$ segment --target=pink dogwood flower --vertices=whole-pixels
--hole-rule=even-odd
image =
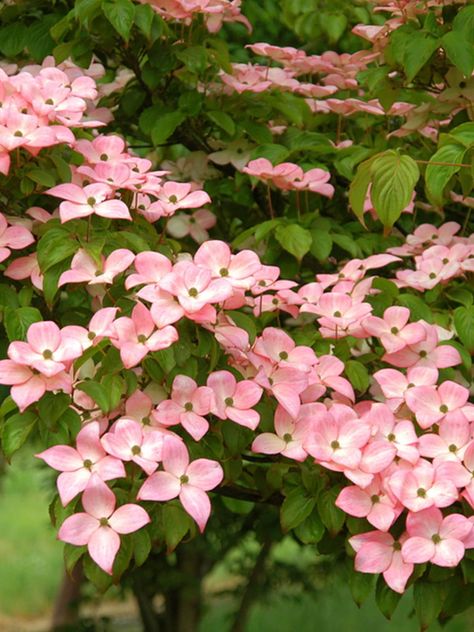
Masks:
[[[10,393],[13,400],[17,405],[21,413],[31,404],[41,399],[45,392],[50,391],[62,391],[70,394],[72,387],[72,380],[70,375],[62,371],[50,377],[40,374],[26,366],[15,362],[11,360],[0,360],[0,384],[9,385],[11,389]]]
[[[182,425],[195,441],[199,441],[209,429],[209,423],[205,418],[215,406],[213,389],[206,387],[198,387],[193,379],[184,375],[177,375],[173,381],[171,395],[171,399],[160,402],[153,414],[154,419],[163,426]]]
[[[307,458],[308,454],[304,446],[306,440],[309,432],[313,425],[315,418],[319,415],[325,414],[326,410],[322,404],[305,404],[301,406],[299,414],[295,420],[282,406],[278,406],[275,413],[274,421],[275,433],[263,433],[257,436],[254,440],[251,448],[253,452],[267,454],[278,454],[294,460],[302,462]]]
[[[148,309],[141,303],[137,303],[133,309],[131,317],[120,317],[114,323],[114,328],[116,337],[112,338],[112,344],[119,349],[122,362],[127,369],[137,365],[149,352],[156,351],[167,348],[177,341],[179,336],[177,330],[171,325],[166,325],[162,328],[155,331],[155,323]]]
[[[390,533],[379,531],[373,531],[352,536],[348,541],[356,552],[355,569],[360,572],[367,573],[382,573],[387,585],[396,592],[403,593],[407,582],[413,572],[414,565],[404,560],[401,551],[406,536],[402,536],[397,542]]]
[[[374,316],[370,316],[363,321],[362,325],[369,335],[377,337],[380,339],[387,353],[393,353],[402,349],[408,345],[420,342],[426,338],[426,331],[421,323],[408,323],[410,315],[410,309],[403,307],[394,306],[385,310],[383,318],[379,318]]]
[[[382,531],[387,531],[399,516],[402,510],[401,506],[388,491],[384,489],[383,480],[378,476],[374,481],[363,490],[357,486],[351,486],[343,488],[335,502],[336,506],[349,515],[367,519],[370,524]]]
[[[97,475],[93,474],[82,496],[82,503],[85,511],[68,517],[62,524],[57,537],[63,541],[78,546],[87,545],[89,554],[99,567],[107,573],[112,574],[113,563],[120,547],[120,535],[131,533],[138,530],[150,522],[147,512],[137,504],[125,504],[115,510],[116,502],[115,495]]]
[[[10,256],[12,250],[21,250],[29,246],[34,242],[34,238],[28,229],[22,226],[8,226],[7,221],[2,213],[0,213],[0,263]]]
[[[110,219],[123,219],[132,220],[128,208],[124,202],[113,198],[114,192],[110,186],[104,184],[98,183],[88,185],[82,188],[76,184],[60,184],[48,190],[48,194],[63,200],[60,204],[59,209],[60,218],[62,223],[75,219],[83,218],[95,214]]]
[[[418,386],[432,386],[437,383],[439,374],[437,368],[426,366],[415,366],[408,369],[406,375],[395,369],[383,369],[376,372],[373,376],[387,399],[387,404],[392,410],[396,410],[405,402],[405,396],[409,389]]]
[[[50,467],[61,472],[57,480],[57,485],[62,504],[66,506],[76,495],[84,490],[92,476],[96,475],[103,481],[124,477],[125,471],[122,460],[107,455],[100,442],[100,424],[95,421],[88,423],[81,429],[76,438],[76,448],[65,445],[57,445],[35,455],[45,461]]]
[[[194,256],[194,262],[198,265],[210,270],[213,278],[223,278],[229,281],[234,288],[250,289],[255,282],[254,273],[261,268],[261,263],[257,254],[249,250],[243,250],[233,256],[229,247],[225,242],[214,240],[209,240],[201,245]]]
[[[82,347],[79,341],[72,340],[63,336],[58,326],[52,321],[36,322],[30,326],[27,333],[27,342],[15,341],[9,344],[8,353],[10,359],[19,364],[28,366],[49,378],[56,374],[68,369],[72,361],[82,355]]]
[[[197,209],[211,202],[209,195],[203,191],[193,191],[191,183],[165,182],[157,195],[157,201],[151,206],[149,210],[154,209],[155,205],[160,207],[162,215],[167,216],[173,215],[178,209]]]
[[[456,567],[464,556],[465,548],[464,539],[468,537],[472,529],[472,523],[464,516],[460,514],[451,514],[443,518],[442,512],[435,506],[416,513],[409,512],[406,521],[408,536],[402,547],[402,556],[405,562],[412,563],[421,563],[430,562],[441,567]]]
[[[406,392],[405,399],[407,404],[411,411],[415,413],[417,421],[421,428],[425,429],[430,427],[435,423],[453,420],[462,421],[466,419],[463,410],[469,398],[469,390],[454,382],[447,380],[437,387],[435,386],[419,386],[411,388]]]
[[[149,432],[144,432],[142,424],[132,419],[122,418],[113,424],[111,431],[102,436],[101,441],[102,445],[109,454],[123,461],[132,461],[139,465],[149,476],[156,470],[161,459],[164,434],[158,430],[154,430]]]
[[[101,262],[100,264],[95,260],[84,250],[80,249],[74,256],[71,262],[71,269],[62,273],[58,282],[58,287],[70,283],[75,283],[86,282],[90,285],[99,284],[112,284],[116,276],[123,272],[133,263],[135,256],[129,249],[119,249],[112,252],[107,258],[101,256]]]
[[[260,414],[252,408],[259,402],[262,395],[263,389],[254,382],[250,380],[237,381],[230,371],[217,371],[212,373],[207,380],[207,386],[212,389],[214,396],[214,405],[211,412],[221,419],[230,419],[235,422],[250,429],[255,430],[259,423],[260,419]]]
[[[91,319],[87,328],[75,325],[66,326],[62,330],[62,334],[64,338],[71,338],[80,342],[83,351],[98,343],[107,337],[112,338],[117,336],[113,325],[118,309],[115,307],[107,307],[97,311]]]
[[[207,492],[218,486],[223,478],[223,470],[218,462],[207,459],[198,459],[190,463],[188,451],[183,441],[173,437],[167,437],[164,442],[162,455],[163,471],[156,472],[147,479],[139,490],[138,499],[144,500],[166,501],[178,497],[185,510],[196,522],[202,533],[210,516],[211,506]]]
[[[177,239],[182,239],[188,235],[196,242],[200,244],[209,239],[209,235],[208,230],[214,227],[216,223],[216,216],[210,211],[206,209],[200,209],[189,215],[180,213],[171,217],[166,226],[167,232],[173,237]]]

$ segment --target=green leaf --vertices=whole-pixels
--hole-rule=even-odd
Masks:
[[[152,28],[154,17],[156,14],[155,12],[149,4],[140,4],[135,6],[135,12],[134,21],[136,25],[145,36],[148,40],[151,38]]]
[[[255,159],[263,157],[268,159],[273,164],[277,164],[282,162],[289,156],[289,152],[287,148],[281,145],[275,144],[264,144],[258,146],[252,153],[251,159]]]
[[[100,593],[104,593],[112,584],[112,576],[108,574],[100,568],[97,565],[90,557],[89,555],[85,555],[83,561],[83,566],[85,575],[90,582],[95,586]]]
[[[425,176],[426,190],[428,198],[436,205],[443,205],[444,190],[450,179],[460,170],[466,151],[464,146],[456,144],[447,144],[442,147],[432,156],[426,169]],[[436,163],[447,163],[445,164],[434,164]]]
[[[401,155],[394,151],[388,150],[374,159],[371,166],[371,177],[372,181],[371,198],[373,205],[378,216],[385,228],[391,228],[412,199],[413,192],[420,175],[419,169],[415,161],[407,155]]]
[[[365,161],[359,165],[356,174],[349,187],[349,201],[353,211],[363,226],[365,226],[364,215],[364,206],[371,179],[371,168],[374,158]]]
[[[207,66],[207,50],[202,46],[190,46],[192,47],[187,47],[182,50],[176,52],[176,57],[183,62],[187,69],[192,73],[199,73],[204,72]]]
[[[156,119],[151,130],[151,137],[153,144],[157,146],[162,144],[173,134],[176,129],[185,119],[185,115],[179,111],[163,114]]]
[[[306,518],[295,528],[294,532],[298,539],[305,544],[315,544],[320,541],[324,534],[325,530],[324,526],[316,509],[313,510],[310,515]]]
[[[438,39],[431,36],[420,31],[412,34],[408,37],[405,45],[403,57],[403,64],[408,81],[411,82],[421,69],[429,60],[433,54],[438,48],[440,44]]]
[[[444,592],[443,583],[431,583],[420,581],[414,584],[414,602],[416,614],[421,626],[422,630],[426,630],[437,618],[441,611],[444,599]]]
[[[323,523],[330,533],[332,535],[336,535],[341,529],[345,520],[345,514],[335,504],[336,499],[340,491],[340,487],[336,487],[322,492],[318,499],[318,508],[319,514]]]
[[[106,0],[102,4],[102,11],[108,20],[117,32],[124,40],[128,41],[134,20],[135,12],[135,5],[129,0]]]
[[[467,147],[470,147],[474,145],[474,122],[469,122],[460,125],[451,130],[450,131],[448,137],[452,137]]]
[[[433,323],[433,315],[432,311],[425,301],[418,296],[410,294],[401,294],[397,300],[401,305],[410,309],[411,317],[412,321],[424,320],[429,323]]]
[[[70,574],[72,573],[77,563],[87,550],[86,546],[75,546],[68,543],[64,545],[64,552],[63,554],[66,571]]]
[[[232,118],[226,113],[222,111],[211,111],[207,113],[208,118],[212,121],[219,127],[225,131],[229,136],[233,136],[235,133],[235,124]]]
[[[47,392],[41,399],[38,404],[38,410],[40,418],[48,427],[53,427],[62,415],[68,410],[71,403],[71,399],[70,396],[64,393],[55,393]]]
[[[150,536],[147,530],[142,528],[132,534],[133,555],[137,566],[141,566],[147,559],[150,553],[151,549],[151,541]]]
[[[474,353],[474,306],[469,307],[460,307],[455,310],[453,319],[455,328],[458,336],[461,341],[470,353]]]
[[[38,309],[31,307],[22,307],[15,309],[7,306],[4,311],[4,321],[3,323],[10,341],[15,340],[25,340],[27,331],[31,324],[42,321],[43,319],[41,313]]]
[[[48,171],[36,168],[31,170],[26,173],[26,176],[38,184],[50,188],[56,185],[56,180],[54,176]]]
[[[38,262],[41,270],[44,273],[56,264],[73,255],[79,248],[79,244],[70,233],[66,230],[58,227],[49,229],[40,240],[37,247]]]
[[[107,413],[111,409],[109,406],[109,398],[107,390],[103,385],[99,383],[92,380],[88,380],[78,384],[76,388],[84,392],[92,398],[95,403],[99,406],[103,413]]]
[[[172,503],[168,503],[163,506],[162,514],[163,524],[168,553],[173,551],[185,536],[192,525],[188,515],[179,505]]]
[[[9,461],[13,454],[19,450],[26,441],[37,423],[38,419],[35,413],[31,412],[25,412],[10,416],[3,425],[2,436],[2,448],[5,456]]]
[[[284,250],[296,257],[300,261],[309,251],[312,244],[312,237],[310,231],[303,228],[298,224],[291,224],[289,225],[278,225],[275,231],[275,237]]]
[[[460,10],[458,10],[452,24],[453,31],[458,34],[462,34],[465,40],[471,44],[474,44],[474,5],[467,6]]]
[[[310,232],[312,239],[310,250],[311,254],[321,262],[326,261],[330,254],[333,246],[333,241],[331,236],[328,232],[317,229],[312,229]]]
[[[466,77],[470,77],[474,69],[474,48],[473,43],[468,41],[459,31],[452,31],[445,34],[442,38],[442,44],[448,58]]]
[[[252,317],[242,312],[238,311],[231,310],[226,312],[230,319],[235,322],[236,326],[242,328],[248,333],[250,342],[252,345],[254,341],[257,334],[257,329],[256,324]]]
[[[21,53],[26,46],[27,38],[27,27],[20,22],[14,22],[0,29],[0,51],[5,57],[10,58],[15,57]]]
[[[312,512],[316,504],[316,498],[307,496],[301,488],[295,488],[286,497],[282,504],[280,512],[280,521],[283,531],[288,531],[300,525]]]
[[[37,20],[28,27],[27,40],[27,47],[31,56],[36,62],[41,63],[45,57],[52,53],[55,43],[50,35],[49,30],[55,23],[57,19],[55,15],[47,15],[40,20]]]
[[[355,360],[349,360],[345,365],[345,372],[354,389],[361,393],[365,392],[368,388],[370,383],[370,377],[367,369],[362,363]]]
[[[372,573],[363,573],[355,571],[351,569],[349,580],[349,585],[353,599],[358,607],[362,605],[372,593],[376,582],[377,576]]]
[[[375,600],[378,607],[383,616],[389,620],[390,620],[402,596],[401,594],[394,591],[388,587],[382,577],[379,577],[376,587],[375,596]]]

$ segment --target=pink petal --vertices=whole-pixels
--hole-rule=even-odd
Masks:
[[[97,474],[92,474],[82,497],[82,503],[85,511],[99,520],[104,517],[108,518],[113,513],[115,506],[115,496],[108,486],[103,482]]]
[[[189,485],[208,491],[218,486],[223,478],[223,470],[218,462],[207,459],[198,459],[190,463],[185,473],[189,480]]]
[[[127,534],[136,531],[151,521],[147,513],[141,506],[134,504],[127,504],[118,508],[109,519],[109,523],[112,529],[118,533],[123,534]]]
[[[108,200],[98,204],[94,206],[94,210],[97,215],[107,218],[112,219],[124,219],[131,220],[129,210],[125,203],[119,200]]]
[[[444,539],[436,545],[435,555],[431,559],[431,563],[444,567],[453,567],[457,566],[464,556],[465,548],[463,543],[456,539],[451,539]]]
[[[170,500],[177,497],[179,495],[181,488],[181,484],[178,478],[169,472],[160,471],[153,474],[144,482],[138,493],[137,498],[140,500],[150,500],[163,501]]]
[[[179,498],[185,510],[197,523],[201,532],[203,532],[211,512],[211,503],[206,493],[202,489],[186,484],[182,486]]]
[[[252,444],[251,449],[253,452],[267,454],[277,454],[281,452],[286,446],[286,442],[281,438],[275,434],[269,433],[264,433],[259,435],[258,435]]]
[[[407,539],[402,546],[402,556],[404,561],[410,563],[423,563],[431,560],[435,554],[435,544],[431,539],[415,536]]]
[[[87,544],[94,532],[98,529],[99,525],[98,520],[86,513],[77,513],[67,518],[62,524],[58,533],[58,539],[68,543],[80,546]]]
[[[106,526],[100,526],[91,536],[88,543],[88,550],[91,557],[102,570],[109,574],[112,574],[112,569],[115,558],[120,547],[120,537],[114,530]]]
[[[71,472],[83,467],[83,460],[77,451],[72,447],[64,445],[57,445],[35,455],[37,457],[42,459],[51,467],[59,471]]]

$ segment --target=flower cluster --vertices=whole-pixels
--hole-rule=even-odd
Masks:
[[[305,173],[299,165],[289,162],[283,163],[273,166],[270,161],[264,158],[261,158],[251,161],[241,170],[245,173],[272,184],[282,190],[310,191],[331,198],[334,193],[334,187],[328,183],[330,177],[330,173],[322,169],[318,168],[311,169]]]

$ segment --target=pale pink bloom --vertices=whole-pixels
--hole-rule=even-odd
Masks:
[[[34,241],[34,237],[27,228],[20,226],[8,226],[7,222],[3,214],[0,213],[0,263],[10,256],[12,250],[21,250],[31,245]]]
[[[150,476],[157,468],[162,456],[163,439],[165,435],[157,429],[148,432],[144,432],[142,424],[132,419],[122,418],[115,422],[111,431],[101,437],[101,442],[107,453],[123,461],[132,461],[139,465]]]
[[[406,368],[418,365],[433,367],[438,369],[451,367],[461,363],[461,358],[459,352],[452,345],[439,345],[440,339],[437,327],[421,321],[427,332],[426,339],[413,345],[409,345],[405,348],[399,351],[390,354],[386,353],[382,359],[389,364],[401,368]]]
[[[182,213],[174,216],[169,219],[166,225],[167,232],[173,237],[177,239],[181,239],[188,235],[195,241],[200,244],[209,238],[208,230],[216,225],[216,217],[212,212],[206,209],[201,209],[196,211],[191,215],[186,215]]]
[[[65,338],[71,338],[80,342],[83,350],[85,350],[92,346],[97,344],[106,337],[111,338],[116,335],[113,325],[118,309],[114,307],[109,307],[98,310],[94,315],[90,321],[87,329],[83,327],[74,325],[67,326],[62,329],[62,336]]]
[[[363,489],[357,486],[351,486],[343,488],[335,502],[336,506],[343,510],[347,514],[360,518],[365,517],[369,523],[382,531],[388,531],[391,526],[401,513],[402,507],[384,487],[383,480],[378,475],[372,483]]]
[[[264,388],[267,392],[272,394],[278,402],[292,417],[296,418],[299,413],[301,404],[300,395],[308,386],[308,377],[306,372],[293,367],[275,365],[274,367],[261,367],[254,379],[257,384]]]
[[[459,418],[445,419],[439,426],[438,434],[431,433],[422,435],[419,439],[419,451],[421,456],[433,458],[433,463],[435,466],[445,461],[462,461],[467,448],[469,446],[471,438],[471,432],[469,423],[466,418],[460,417]]]
[[[171,395],[171,399],[160,402],[153,414],[154,419],[163,426],[182,425],[197,442],[205,435],[209,427],[209,423],[205,418],[215,406],[213,389],[203,386],[199,388],[193,379],[184,375],[177,375],[173,381]]]
[[[210,303],[219,303],[232,296],[233,288],[229,281],[223,278],[213,279],[210,270],[198,266],[188,261],[179,261],[173,268],[172,272],[168,273],[160,282],[160,286],[166,291],[175,296],[186,313],[193,314],[207,307],[210,321],[215,320],[215,310]]]
[[[24,147],[30,150],[36,150],[54,145],[60,142],[74,142],[74,136],[71,131],[62,126],[53,126],[43,125],[38,117],[32,114],[23,114],[18,111],[12,102],[8,106],[4,107],[0,117],[0,146],[10,152],[18,147]],[[60,141],[58,135],[63,137]]]
[[[127,290],[138,285],[144,285],[137,294],[137,296],[153,303],[155,293],[159,288],[159,284],[162,278],[172,270],[172,263],[167,257],[158,252],[146,251],[136,254],[134,261],[134,266],[136,273],[128,275],[124,285]]]
[[[151,414],[153,407],[153,401],[148,394],[137,389],[125,402],[125,416],[130,419],[140,422],[144,428],[150,426],[152,422]]]
[[[423,260],[417,264],[417,268],[415,271],[409,270],[398,271],[396,274],[398,285],[402,287],[406,286],[411,287],[420,291],[428,290],[433,288],[439,283],[446,281],[455,276],[460,272],[460,265],[457,261],[444,264],[443,261],[434,257]]]
[[[303,403],[314,401],[323,395],[328,388],[352,401],[355,401],[354,391],[349,381],[341,376],[345,369],[344,363],[335,356],[327,355],[319,356],[319,361],[313,368],[309,379],[310,383],[307,389],[300,395]]]
[[[211,509],[210,501],[206,492],[212,490],[220,484],[223,478],[223,470],[218,462],[207,459],[198,459],[190,463],[188,451],[183,441],[173,437],[167,437],[164,441],[162,459],[163,471],[156,472],[144,482],[138,493],[138,499],[145,500],[166,501],[178,497],[185,510],[197,523],[201,532],[203,532],[209,517]]]
[[[32,370],[27,366],[15,362],[11,360],[0,360],[0,384],[11,385],[10,395],[19,408],[21,413],[31,404],[41,399],[45,392],[50,391],[63,391],[70,394],[72,388],[71,376],[62,371],[50,377],[38,373]]]
[[[352,536],[348,541],[356,552],[355,569],[360,572],[367,573],[382,573],[385,581],[392,590],[399,593],[403,593],[407,582],[413,571],[414,565],[403,560],[401,552],[403,542],[406,536],[402,536],[399,541],[394,540],[393,536],[389,533],[378,531],[374,531]]]
[[[279,266],[272,266],[262,265],[259,270],[256,271],[254,275],[256,281],[255,285],[251,288],[252,293],[257,296],[267,291],[272,291],[287,290],[297,285],[297,283],[292,281],[284,280],[279,280],[280,270]]]
[[[318,193],[327,197],[332,198],[334,194],[334,188],[331,184],[327,184],[331,176],[329,172],[318,168],[314,168],[304,173],[304,175],[301,181],[297,180],[293,181],[293,186],[298,190],[308,190],[315,193]]]
[[[460,224],[453,222],[448,222],[437,228],[430,224],[423,224],[417,227],[412,235],[408,235],[406,239],[407,244],[412,247],[422,249],[435,244],[449,246],[453,241],[453,237],[461,228]]]
[[[345,405],[337,404],[332,406],[330,411],[316,419],[304,445],[305,449],[318,462],[323,464],[330,463],[349,469],[354,469],[359,466],[362,458],[362,450],[368,443],[371,433],[371,426],[361,421],[352,409]]]
[[[221,80],[228,86],[240,94],[247,91],[257,93],[263,92],[272,86],[272,81],[266,79],[264,74],[261,69],[263,67],[254,66],[251,64],[233,63],[232,68],[233,74],[228,74],[221,70],[219,74]]]
[[[93,164],[104,162],[115,164],[126,161],[130,158],[125,149],[125,142],[119,135],[100,135],[91,141],[83,139],[77,140],[75,144],[75,150],[82,154],[86,158],[88,163]]]
[[[439,386],[418,386],[407,390],[405,397],[406,402],[411,411],[415,413],[418,424],[424,429],[431,427],[435,423],[439,423],[445,421],[466,421],[463,411],[469,397],[469,390],[454,382],[447,380]]]
[[[464,539],[468,537],[472,529],[472,523],[464,516],[460,514],[451,514],[443,518],[442,512],[435,506],[416,513],[409,512],[406,521],[408,536],[402,547],[402,558],[409,563],[422,563],[429,562],[444,567],[453,567],[458,565],[464,555],[465,549]]]
[[[210,240],[201,245],[194,256],[194,263],[211,271],[213,278],[224,278],[229,281],[234,288],[250,289],[254,285],[255,281],[254,273],[258,271],[261,267],[261,263],[257,254],[249,250],[245,250],[233,255],[228,245],[224,241]]]
[[[456,482],[458,486],[466,486],[462,494],[463,498],[465,498],[472,508],[474,508],[474,441],[471,441],[464,453],[463,463],[464,467],[462,473],[459,471],[460,480]]]
[[[66,506],[76,495],[85,489],[91,477],[95,474],[103,481],[124,477],[125,471],[122,460],[107,455],[101,444],[100,437],[100,426],[98,422],[94,421],[88,423],[81,429],[76,438],[76,448],[65,445],[56,445],[36,455],[47,463],[50,467],[61,472],[57,480],[57,485],[62,504]]]
[[[66,201],[61,202],[59,208],[60,217],[62,223],[75,219],[87,217],[94,214],[110,219],[131,219],[129,211],[124,202],[113,198],[114,192],[110,186],[98,183],[88,185],[82,188],[75,184],[60,184],[47,191],[48,194],[59,198]]]
[[[369,315],[372,310],[372,306],[368,303],[361,302],[344,293],[330,292],[322,295],[319,301],[316,305],[309,304],[303,305],[300,309],[301,312],[305,312],[316,313],[319,317],[318,321],[321,328],[321,332],[324,337],[343,337],[347,335],[355,335],[361,328],[361,321]]]
[[[391,475],[387,483],[390,489],[403,505],[411,511],[416,512],[433,506],[444,507],[451,505],[458,499],[459,494],[456,484],[449,478],[440,474],[440,470],[421,458],[413,469],[400,470]]]
[[[224,149],[209,154],[208,158],[214,163],[219,165],[232,164],[239,172],[248,163],[253,149],[253,146],[244,140],[241,139],[231,142],[225,145]]]
[[[372,424],[375,439],[382,438],[392,444],[396,451],[394,455],[412,464],[416,464],[419,458],[418,443],[418,439],[414,425],[410,420],[396,418],[393,413],[387,405],[376,403],[370,405],[370,410],[362,416],[365,422]]]
[[[260,420],[260,414],[252,408],[260,401],[263,392],[261,387],[251,380],[245,380],[237,382],[234,376],[228,371],[215,371],[209,376],[207,382],[207,386],[212,389],[214,396],[214,402],[211,412],[221,419],[230,419],[235,422],[250,429],[255,430]]]
[[[90,285],[105,283],[106,284],[112,284],[116,276],[123,272],[133,263],[135,256],[129,249],[119,249],[114,251],[106,258],[101,255],[101,263],[99,263],[88,254],[86,250],[80,249],[74,256],[71,262],[71,269],[62,273],[58,282],[59,287],[68,283],[75,283],[86,282]]]
[[[203,191],[196,190],[192,190],[192,185],[189,183],[170,182],[164,183],[157,195],[157,202],[151,205],[150,210],[154,210],[155,206],[159,207],[162,215],[167,216],[173,215],[178,209],[197,209],[211,202],[209,195]]]
[[[42,290],[43,288],[43,276],[39,267],[36,251],[33,253],[24,257],[20,257],[11,262],[3,273],[7,277],[16,280],[22,280],[30,278],[32,283],[37,289]]]
[[[10,359],[19,364],[29,366],[47,377],[51,377],[56,374],[69,369],[71,362],[82,355],[82,348],[79,342],[64,338],[58,326],[52,321],[46,321],[31,324],[27,333],[27,342],[15,341],[9,344],[8,353]]]
[[[66,519],[61,526],[57,537],[63,541],[78,546],[87,545],[89,554],[99,567],[107,573],[111,575],[114,561],[120,547],[120,539],[119,534],[127,534],[138,530],[150,522],[150,518],[143,508],[135,504],[125,504],[115,510],[116,500],[114,494],[95,473],[89,481],[82,497],[84,512],[74,514]]]
[[[257,368],[264,366],[270,370],[273,365],[278,364],[282,367],[296,368],[307,373],[319,361],[311,347],[300,345],[297,346],[292,338],[286,333],[280,329],[272,327],[266,327],[261,334],[255,341],[249,358],[252,363]]]
[[[178,333],[172,325],[166,325],[155,332],[155,323],[148,309],[141,303],[137,303],[132,311],[131,318],[127,317],[121,317],[114,322],[114,328],[116,337],[112,338],[112,344],[120,350],[120,356],[125,368],[130,368],[137,365],[149,352],[156,351],[167,348],[179,339]]]
[[[420,342],[426,338],[426,331],[421,323],[408,323],[410,316],[410,309],[403,307],[394,306],[386,309],[382,319],[371,315],[363,321],[362,325],[369,335],[378,337],[388,353],[393,353],[402,349],[406,346]]]
[[[263,433],[257,436],[254,440],[251,448],[253,452],[267,454],[278,454],[294,460],[302,462],[307,458],[308,454],[304,446],[306,440],[316,418],[327,413],[323,404],[306,404],[301,406],[298,416],[293,419],[283,407],[278,406],[275,413],[274,422],[275,433]]]
[[[395,369],[383,369],[374,373],[373,377],[379,385],[383,394],[387,399],[387,404],[392,410],[396,410],[404,403],[406,394],[409,389],[418,386],[434,386],[437,382],[439,374],[437,368],[426,366],[415,366],[408,369],[406,375]]]

